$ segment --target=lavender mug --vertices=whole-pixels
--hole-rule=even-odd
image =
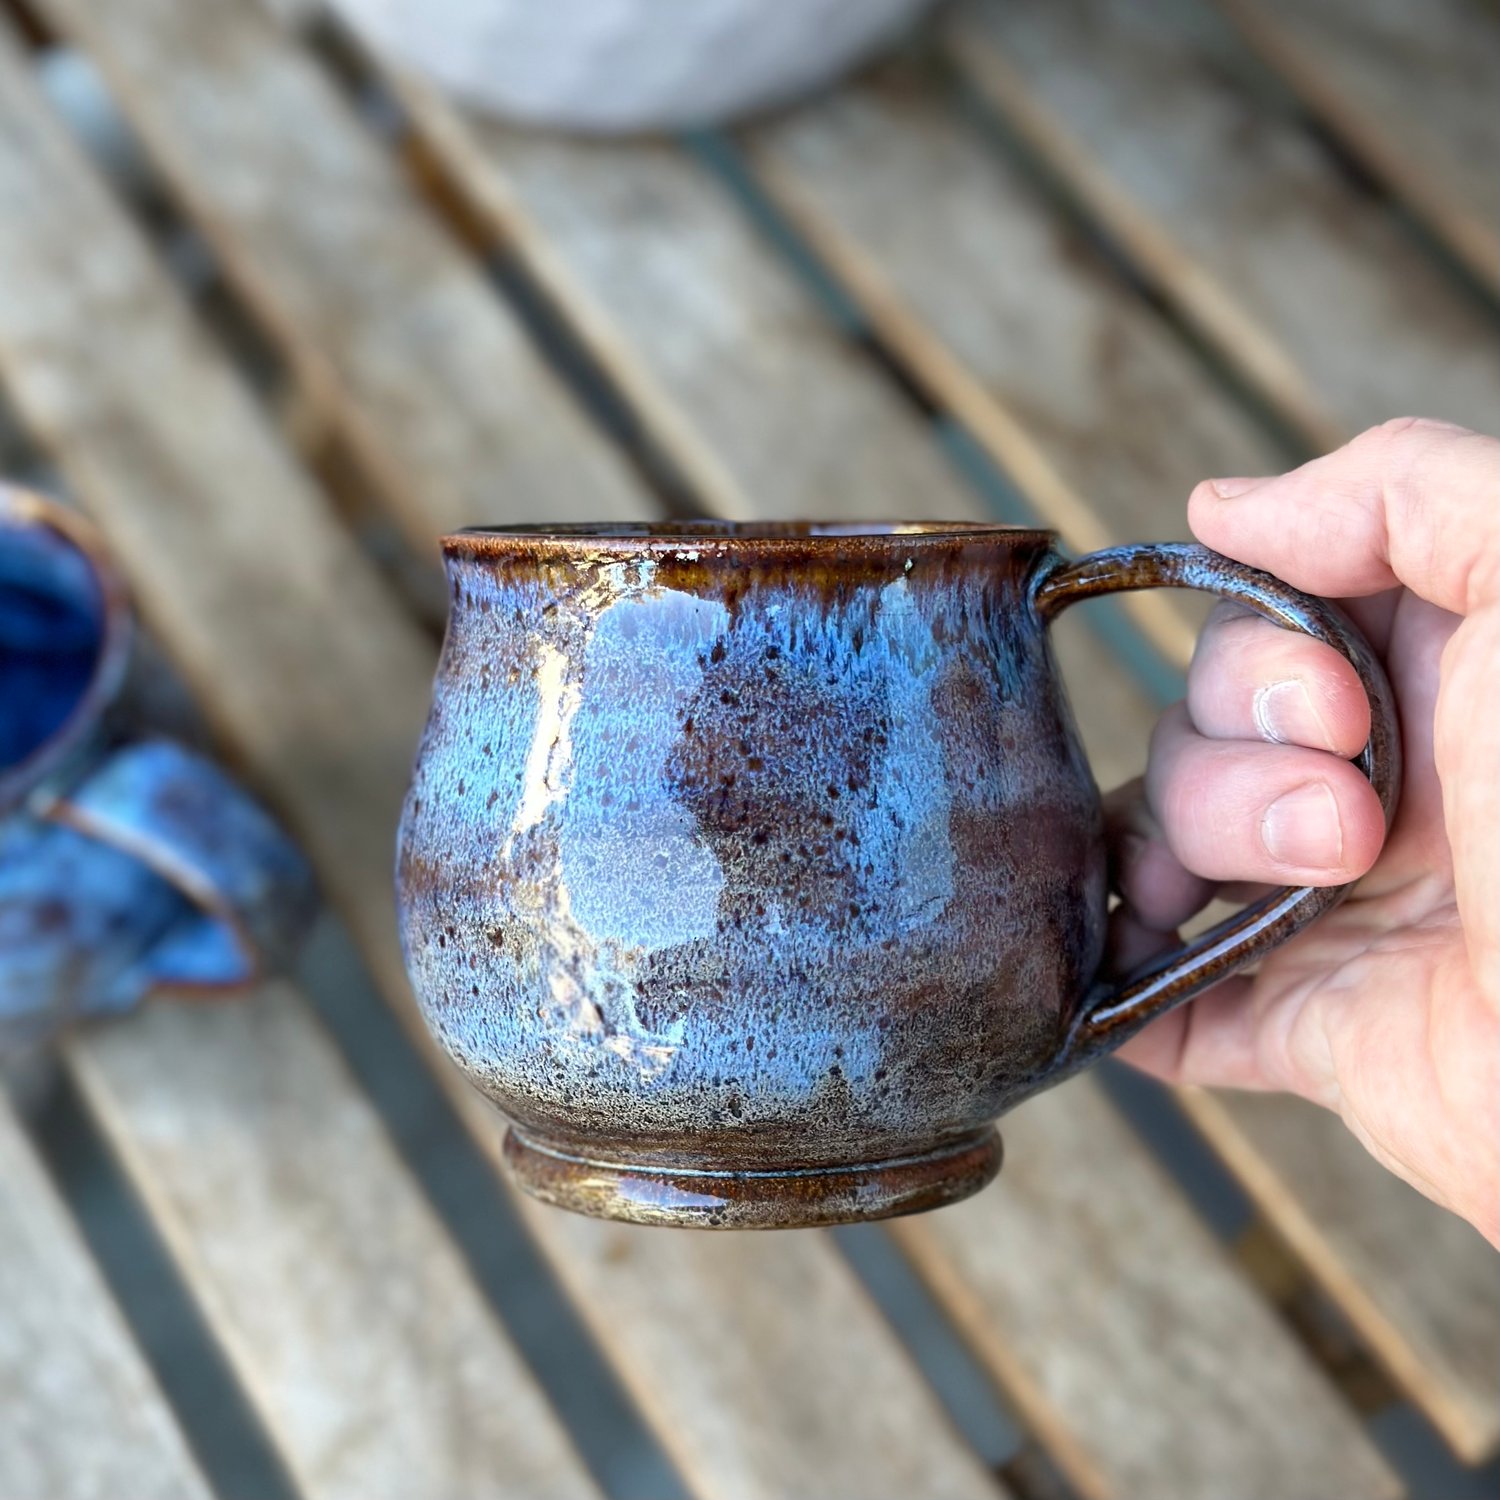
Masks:
[[[246,983],[287,960],[312,913],[312,881],[305,861],[264,812],[208,761],[167,740],[125,741],[110,720],[130,656],[134,620],[125,590],[94,529],[68,510],[37,495],[0,485],[0,1059],[13,1061],[47,1043],[68,1019],[126,1011],[158,985],[214,992]]]
[[[658,1224],[782,1228],[873,1218],[938,1206],[978,1190],[1000,1165],[995,1118],[1289,937],[1342,898],[1343,889],[1283,888],[1133,975],[1101,976],[1108,890],[1101,808],[1048,643],[1047,624],[1072,603],[1095,595],[1160,586],[1208,590],[1335,647],[1355,665],[1371,699],[1372,736],[1358,760],[1391,816],[1399,782],[1399,747],[1390,688],[1369,646],[1333,606],[1193,544],[1138,544],[1068,562],[1048,531],[969,524],[704,523],[474,530],[444,540],[452,607],[430,715],[401,824],[397,877],[401,933],[409,971],[429,1026],[462,1070],[510,1119],[506,1156],[522,1187],[553,1204],[593,1214]]]

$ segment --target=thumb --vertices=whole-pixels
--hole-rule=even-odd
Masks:
[[[1277,478],[1209,480],[1196,487],[1189,501],[1189,522],[1199,540],[1237,560],[1259,567],[1308,592],[1335,597],[1363,596],[1401,585],[1446,610],[1464,616],[1500,595],[1500,441],[1447,423],[1405,417],[1368,430],[1342,448]]]

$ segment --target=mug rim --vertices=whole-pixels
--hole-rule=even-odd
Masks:
[[[0,814],[19,802],[84,743],[123,684],[133,633],[133,612],[125,581],[110,557],[105,542],[95,527],[81,515],[33,490],[0,482],[0,525],[46,527],[83,556],[99,591],[101,605],[100,638],[93,672],[63,722],[46,739],[10,767],[0,767]]]
[[[449,556],[477,556],[495,552],[556,552],[570,557],[605,551],[628,554],[669,555],[686,548],[703,549],[707,556],[735,554],[750,550],[775,554],[813,552],[831,557],[842,551],[896,551],[975,542],[1007,543],[1056,541],[1056,533],[1049,529],[1001,522],[950,520],[826,520],[812,519],[743,521],[712,518],[629,521],[529,523],[466,527],[441,538],[442,551]]]

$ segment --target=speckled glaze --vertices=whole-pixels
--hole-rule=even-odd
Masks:
[[[158,985],[218,991],[247,983],[288,958],[314,906],[311,873],[301,856],[261,809],[210,763],[177,745],[161,740],[125,741],[107,716],[122,683],[133,633],[129,602],[96,532],[73,514],[39,496],[0,486],[0,1063],[13,1065],[45,1044],[69,1019],[125,1011]]]
[[[1101,809],[1047,642],[1045,616],[1087,592],[1044,531],[962,526],[699,525],[466,532],[444,542],[453,604],[431,712],[404,814],[398,856],[398,902],[408,967],[431,1029],[472,1081],[513,1121],[507,1156],[525,1188],[567,1208],[646,1222],[767,1227],[837,1222],[933,1207],[979,1189],[1000,1165],[996,1116],[1226,971],[1221,959],[1186,956],[1138,1002],[1096,984],[1107,913]],[[1141,587],[1139,560],[1113,570],[1114,587]]]

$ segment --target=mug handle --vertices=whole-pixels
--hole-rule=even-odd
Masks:
[[[1161,587],[1177,587],[1213,593],[1243,605],[1275,624],[1330,644],[1353,665],[1368,696],[1371,713],[1370,737],[1355,761],[1375,788],[1389,828],[1398,800],[1401,777],[1401,750],[1395,701],[1383,667],[1363,635],[1330,601],[1302,593],[1267,573],[1245,566],[1196,543],[1145,543],[1107,549],[1071,562],[1058,556],[1040,569],[1032,584],[1032,601],[1044,625],[1071,604],[1100,595]],[[1114,1048],[1156,1017],[1181,1004],[1292,937],[1316,917],[1336,906],[1352,887],[1279,887],[1176,951],[1154,960],[1123,979],[1097,982],[1074,1019],[1060,1064],[1067,1072]]]
[[[149,740],[119,748],[81,781],[38,810],[40,815],[134,857],[188,898],[188,912],[146,954],[133,987],[137,997],[159,986],[218,991],[247,984],[287,966],[310,922],[315,896],[313,877],[303,856],[263,810],[213,764],[173,742]]]

